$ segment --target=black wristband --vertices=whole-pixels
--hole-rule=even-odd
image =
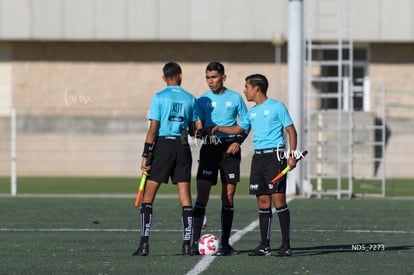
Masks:
[[[154,147],[153,144],[149,143],[144,143],[144,148],[142,156],[145,157],[146,157],[152,152]]]
[[[198,128],[197,130],[196,128],[195,134],[195,138],[200,139],[204,138],[203,137],[202,132],[202,128]]]
[[[246,137],[247,139],[248,133],[244,131],[242,133],[237,135],[235,141],[235,142],[240,144],[240,145],[245,141]]]

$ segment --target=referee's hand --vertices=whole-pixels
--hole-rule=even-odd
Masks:
[[[290,167],[292,171],[296,166],[296,159],[293,155],[293,158],[291,155],[288,159],[287,165],[288,164]]]
[[[240,148],[240,144],[236,142],[232,142],[234,143],[230,144],[227,150],[227,153],[230,154],[235,154],[239,152]]]
[[[141,170],[144,171],[148,172],[151,168],[151,164],[149,163],[148,162],[148,161],[147,157],[143,156],[142,159],[141,166]]]
[[[216,132],[218,132],[218,126],[213,126],[211,129],[211,134],[214,135],[215,135]]]

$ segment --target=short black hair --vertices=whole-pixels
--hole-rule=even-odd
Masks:
[[[266,95],[268,88],[268,81],[266,77],[264,75],[260,74],[254,74],[247,76],[245,79],[246,83],[248,81],[252,87],[254,87],[258,86],[261,92],[265,95]]]
[[[181,68],[179,64],[175,62],[169,62],[164,65],[163,70],[164,77],[169,78],[176,76],[181,74],[182,72]]]
[[[207,66],[206,71],[218,71],[220,75],[224,75],[225,74],[225,70],[223,65],[221,63],[214,61],[215,62],[210,62]]]

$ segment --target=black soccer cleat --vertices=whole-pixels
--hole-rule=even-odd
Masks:
[[[182,255],[185,256],[192,256],[194,255],[192,249],[192,248],[190,244],[187,244],[183,243],[182,248]]]
[[[277,252],[276,252],[274,256],[279,257],[292,256],[292,252],[290,247],[280,247]]]
[[[192,250],[193,255],[200,255],[200,253],[198,247],[198,242],[196,241],[194,241],[191,248]]]
[[[266,246],[261,244],[253,250],[248,253],[249,256],[267,256],[271,255],[271,248],[270,246]]]
[[[220,247],[218,253],[217,251],[217,256],[230,256],[240,254],[240,252],[236,250],[231,246],[228,243],[227,245],[223,245]]]
[[[149,244],[148,242],[145,242],[141,243],[137,250],[134,252],[133,252],[132,256],[147,256],[149,252]]]

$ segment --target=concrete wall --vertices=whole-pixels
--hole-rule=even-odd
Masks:
[[[10,115],[10,109],[12,105],[12,47],[10,43],[0,43],[0,116],[6,116]]]
[[[284,81],[276,85],[276,68],[273,55],[274,49],[270,43],[246,43],[242,45],[234,43],[71,43],[13,43],[13,105],[22,112],[38,112],[59,115],[63,110],[65,114],[93,116],[93,112],[120,115],[129,116],[134,115],[145,119],[151,96],[156,92],[164,88],[165,84],[162,80],[162,67],[167,61],[176,60],[183,66],[183,87],[197,96],[208,90],[205,80],[205,68],[209,61],[220,60],[225,65],[227,77],[226,86],[241,93],[244,88],[244,79],[247,75],[258,72],[268,75],[270,83],[270,95],[275,96],[276,87],[280,87],[278,98],[286,102],[287,83]],[[280,79],[287,79],[286,62],[280,67]]]
[[[16,107],[19,115],[18,141],[19,159],[26,159],[25,153],[30,154],[31,169],[26,171],[22,166],[18,166],[18,172],[23,174],[33,172],[34,167],[31,163],[38,165],[32,156],[41,155],[48,150],[48,144],[65,152],[87,147],[93,136],[83,140],[83,135],[93,135],[90,129],[80,135],[78,139],[72,138],[74,121],[80,121],[80,125],[95,125],[98,129],[97,138],[101,137],[101,148],[105,148],[105,141],[109,144],[118,143],[124,147],[127,142],[130,147],[126,150],[123,162],[130,167],[128,171],[122,170],[111,170],[111,166],[117,167],[110,161],[104,171],[114,175],[136,175],[134,159],[141,149],[145,131],[135,125],[144,125],[151,95],[165,86],[161,78],[161,68],[166,61],[177,60],[182,65],[184,74],[183,87],[198,96],[207,90],[204,73],[207,62],[214,60],[222,61],[226,68],[227,76],[226,86],[242,93],[245,75],[258,72],[267,75],[270,81],[269,95],[287,103],[287,81],[286,46],[282,50],[282,65],[275,65],[274,48],[271,43],[117,43],[45,42],[14,42],[9,44],[9,61],[0,62],[0,67],[5,66],[10,73],[8,77],[0,76],[1,84],[8,91],[0,101]],[[413,46],[406,44],[371,44],[370,49],[369,65],[368,72],[371,79],[380,81],[371,87],[373,95],[380,92],[384,85],[387,90],[385,111],[390,134],[387,142],[385,170],[388,177],[414,177],[410,168],[401,171],[400,167],[412,163],[413,146],[411,146],[414,103],[412,88],[414,84],[411,77],[414,73]],[[1,129],[2,137],[0,152],[0,159],[4,160],[0,169],[1,174],[9,174],[8,168],[10,156],[8,145],[9,109],[4,107],[0,112],[6,114],[5,130]],[[48,125],[56,125],[57,129],[45,132],[44,138],[40,134],[42,127],[39,121],[49,121]],[[128,141],[117,142],[116,134],[133,135]],[[49,155],[47,159],[52,159],[63,166],[65,158]],[[121,161],[116,152],[112,159],[109,151],[102,159]],[[83,169],[83,164],[79,161],[80,169],[67,170],[60,168],[55,171],[69,171],[74,174]],[[79,153],[79,159],[88,159],[88,151],[81,149]],[[249,174],[249,163],[244,168],[245,174]],[[250,160],[249,149],[245,148],[246,156]],[[107,126],[103,125],[101,121],[107,121]],[[9,101],[10,91],[13,96]]]
[[[0,0],[0,40],[39,40],[72,41],[238,41],[272,41],[275,36],[288,33],[288,0],[224,0],[196,1],[190,0],[25,0]],[[321,14],[333,14],[323,19],[319,18],[312,28],[321,30],[327,26],[335,26],[343,19],[347,25],[351,21],[353,40],[358,41],[392,41],[403,42],[414,41],[414,3],[410,0],[366,0],[362,1],[352,0],[347,1],[303,0],[305,13]],[[326,34],[320,32],[315,35],[315,39],[336,40],[337,33]],[[336,12],[344,11],[342,15]],[[338,3],[343,5],[338,8]]]
[[[241,93],[244,87],[244,77],[252,73],[261,72],[269,77],[270,87],[269,95],[286,101],[286,82],[276,84],[276,69],[273,63],[273,46],[269,44],[258,44],[252,43],[241,46],[231,43],[216,44],[156,43],[29,43],[19,42],[14,44],[12,68],[13,76],[13,105],[17,110],[17,134],[18,175],[57,175],[70,176],[81,175],[136,176],[146,129],[146,117],[152,95],[166,86],[162,79],[162,67],[167,60],[178,60],[182,66],[184,75],[183,87],[198,96],[205,92],[208,88],[205,82],[205,68],[208,62],[215,60],[222,61],[226,68],[227,79],[226,86]],[[243,175],[247,176],[250,171],[251,142],[246,142],[244,151]],[[1,174],[9,175],[9,148],[6,144],[0,154],[6,161],[0,169]],[[280,79],[287,79],[286,70],[286,62],[278,70]],[[196,167],[198,155],[198,148],[194,147],[194,166]],[[10,136],[8,129],[3,129],[7,140]],[[275,86],[279,87],[277,95]]]
[[[176,0],[80,0],[0,0],[0,39],[9,40],[24,40],[39,39],[44,40],[131,41],[270,41],[275,34],[282,32],[286,33],[287,27],[287,11],[288,1],[281,1],[261,0],[257,1],[243,0],[214,0],[208,1]]]

